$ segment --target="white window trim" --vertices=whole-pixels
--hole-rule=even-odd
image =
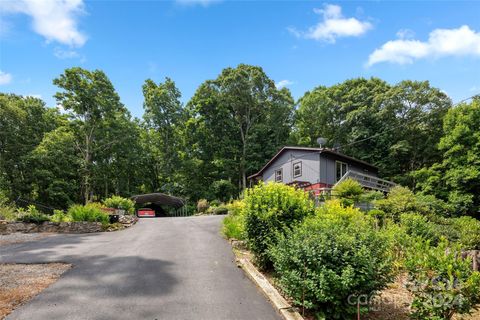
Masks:
[[[302,161],[297,161],[292,164],[292,174],[293,178],[301,177],[303,172],[302,173],[303,169],[303,166]],[[300,173],[297,175],[295,175],[295,167],[296,165],[300,165]]]
[[[337,182],[341,179],[342,179],[344,175],[348,172],[349,169],[347,168],[349,167],[348,163],[341,161],[336,160],[335,163],[335,174],[336,182]],[[345,172],[344,172],[339,179],[337,176],[337,163],[344,164],[345,164],[346,168]]]
[[[275,177],[274,175],[274,181],[277,182],[283,182],[283,168],[279,168],[281,169],[276,169],[274,173]],[[279,172],[280,179],[277,179],[277,172]]]

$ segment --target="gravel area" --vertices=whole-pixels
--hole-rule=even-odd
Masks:
[[[0,235],[0,246],[8,245],[10,244],[19,243],[38,240],[48,236],[52,234],[46,233],[11,233],[13,234],[4,235]]]
[[[4,319],[8,314],[18,306],[26,302],[53,283],[67,270],[71,268],[71,265],[62,263],[51,263],[47,264],[0,264],[0,319]]]

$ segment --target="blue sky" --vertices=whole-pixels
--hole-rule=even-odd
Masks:
[[[0,91],[41,97],[50,106],[55,106],[55,101],[52,96],[57,90],[51,81],[66,68],[74,66],[104,70],[114,84],[123,102],[135,116],[143,115],[141,86],[147,77],[160,82],[167,76],[174,80],[182,93],[185,103],[204,80],[214,78],[226,67],[244,63],[262,66],[268,75],[279,85],[288,86],[296,100],[317,85],[330,85],[355,77],[379,77],[393,84],[404,79],[427,80],[447,93],[456,101],[480,92],[480,2],[416,2],[412,1],[396,2],[246,1],[145,1],[19,0],[14,1],[0,0]]]

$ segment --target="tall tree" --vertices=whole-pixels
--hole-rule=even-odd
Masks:
[[[147,132],[143,135],[146,140],[146,147],[151,157],[150,167],[153,174],[152,187],[155,191],[160,189],[164,191],[170,192],[174,191],[177,178],[176,175],[180,165],[179,161],[180,153],[183,147],[182,143],[181,134],[185,119],[185,114],[182,103],[180,102],[181,94],[174,82],[170,78],[166,78],[163,83],[156,83],[150,79],[146,80],[143,86],[144,102],[144,119]]]
[[[273,82],[260,67],[241,64],[235,68],[227,68],[214,80],[210,80],[201,85],[189,104],[189,109],[193,118],[192,123],[196,128],[197,145],[204,154],[211,150],[210,162],[219,164],[224,170],[233,165],[237,175],[240,189],[244,189],[246,185],[246,178],[249,171],[258,169],[258,164],[263,162],[271,156],[275,150],[287,140],[291,124],[293,108],[293,100],[288,89],[278,90]],[[224,178],[216,175],[217,180]]]
[[[77,67],[69,69],[66,69],[64,73],[54,80],[53,83],[63,90],[55,94],[56,101],[68,111],[74,128],[79,138],[75,143],[78,150],[81,154],[82,182],[83,197],[85,202],[89,202],[92,197],[92,189],[93,161],[98,151],[103,148],[111,147],[117,142],[114,140],[106,140],[104,136],[100,135],[100,132],[105,132],[104,128],[107,123],[107,119],[114,117],[117,112],[124,113],[126,110],[112,84],[103,71],[99,70],[90,71]]]
[[[479,217],[480,205],[480,98],[476,98],[470,104],[464,103],[449,110],[444,120],[443,127],[443,135],[437,149],[442,153],[442,158],[438,163],[412,173],[417,182],[417,187],[425,193],[434,195],[450,202],[459,214],[469,213]]]
[[[32,152],[42,139],[44,134],[56,128],[59,123],[60,116],[55,109],[50,109],[45,107],[45,103],[39,99],[31,97],[26,97],[10,94],[0,94],[0,186],[5,194],[12,200],[20,196],[27,197],[32,197],[32,169],[29,162],[29,153]]]

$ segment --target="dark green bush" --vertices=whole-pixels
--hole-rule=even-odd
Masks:
[[[278,275],[281,288],[293,299],[296,305],[303,306],[328,319],[351,319],[356,312],[358,298],[362,295],[368,298],[383,288],[392,280],[393,258],[391,251],[391,241],[387,235],[375,229],[373,219],[352,207],[343,208],[339,203],[329,202],[325,208],[321,208],[315,217],[308,218],[301,224],[279,240],[278,244],[271,249],[275,270]]]
[[[400,215],[400,223],[405,229],[408,234],[414,237],[419,237],[425,240],[429,240],[431,243],[436,245],[439,241],[442,235],[440,232],[440,228],[436,224],[429,221],[427,217],[419,214],[409,213]]]
[[[214,207],[213,213],[216,215],[224,215],[228,214],[228,208],[224,205],[220,205],[222,206],[219,206],[215,208]]]
[[[20,221],[28,223],[34,223],[39,224],[44,222],[49,221],[49,216],[44,214],[37,210],[35,206],[31,205],[29,206],[28,206],[27,210],[19,210],[17,220]]]
[[[301,222],[304,218],[313,213],[314,209],[313,203],[305,192],[280,183],[270,183],[266,184],[260,184],[251,189],[247,190],[245,198],[245,232],[249,247],[254,254],[256,262],[263,268],[267,268],[271,267],[271,260],[268,251],[272,245],[276,244],[278,235],[286,232],[297,223]]]
[[[480,273],[472,271],[471,264],[471,259],[463,259],[461,254],[462,250],[461,246],[450,243],[444,239],[436,246],[431,245],[429,241],[417,241],[408,253],[405,265],[409,275],[409,283],[407,287],[414,297],[411,307],[413,319],[432,320],[446,320],[451,319],[455,313],[468,314],[476,304],[480,302]]]
[[[74,205],[69,208],[67,213],[72,219],[72,221],[81,221],[96,222],[100,222],[103,224],[109,224],[109,215],[102,211],[98,204],[88,204],[86,205]]]
[[[112,196],[112,197],[105,199],[103,202],[104,205],[109,208],[120,209],[124,210],[128,214],[133,214],[135,211],[135,204],[132,200],[118,196]]]

